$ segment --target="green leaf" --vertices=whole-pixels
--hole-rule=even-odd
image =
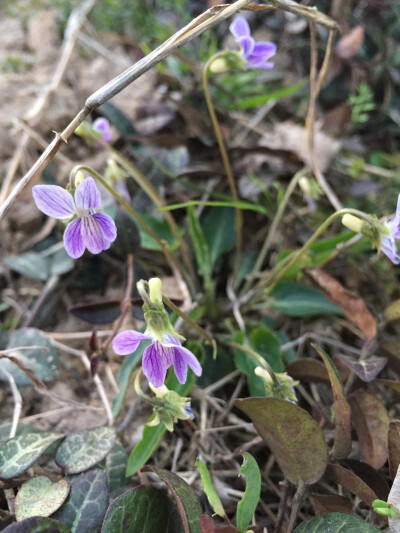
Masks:
[[[254,330],[250,333],[250,339],[249,347],[261,355],[268,363],[275,372],[282,372],[284,368],[281,353],[281,344],[279,340],[271,331],[266,328],[261,327]],[[261,365],[249,354],[236,348],[234,350],[234,360],[236,367],[246,375],[250,392],[252,396],[265,396],[265,388],[263,379],[254,373],[255,368]],[[234,342],[241,344],[245,344],[245,336],[244,332],[237,332],[234,337]]]
[[[48,256],[49,262],[49,270],[51,275],[61,275],[71,271],[75,267],[75,262],[67,253],[64,248],[63,248]]]
[[[111,124],[115,127],[122,136],[126,136],[135,135],[137,132],[133,126],[131,122],[123,112],[117,107],[109,102],[105,102],[107,103],[102,104],[99,110],[102,115],[109,120]]]
[[[73,480],[71,484],[71,490],[68,498],[60,510],[57,511],[54,517],[70,529],[72,533],[92,533],[98,530],[102,523],[107,507],[109,494],[107,484],[107,476],[103,470],[95,469],[80,475]]]
[[[87,470],[105,458],[114,446],[116,438],[115,429],[108,427],[101,427],[88,430],[84,430],[68,436],[57,449],[55,460],[58,465],[68,474],[77,474]]]
[[[46,281],[49,276],[49,263],[48,259],[35,252],[29,252],[13,257],[7,257],[2,260],[4,264],[13,270],[27,277],[41,281]]]
[[[101,533],[183,533],[182,523],[177,513],[171,513],[172,503],[165,493],[152,487],[140,485],[126,492],[113,501],[107,511],[102,528]]]
[[[246,477],[246,488],[243,496],[240,502],[238,503],[236,517],[237,527],[240,533],[246,533],[248,527],[256,510],[260,496],[261,490],[261,474],[257,463],[250,453],[244,451],[244,461],[239,471],[240,474]]]
[[[335,512],[322,514],[304,522],[295,529],[294,533],[378,533],[380,530],[365,522],[359,518],[346,514]]]
[[[210,251],[211,265],[213,266],[219,257],[223,254],[231,250],[235,245],[236,236],[235,233],[235,214],[234,209],[227,207],[221,208],[212,208],[206,213],[201,222],[205,239],[208,245]]]
[[[140,362],[145,348],[150,345],[150,341],[142,341],[134,352],[125,357],[121,366],[118,372],[117,379],[119,387],[118,392],[112,401],[112,411],[115,418],[121,411],[132,373]]]
[[[155,469],[146,465],[142,470],[156,473],[160,478],[168,487],[171,491],[177,503],[178,509],[181,516],[185,531],[190,530],[190,533],[201,533],[199,524],[202,510],[194,490],[190,485],[175,473],[162,469]]]
[[[202,461],[198,459],[195,464],[199,469],[200,474],[203,487],[208,499],[208,500],[214,511],[217,514],[223,518],[227,516],[226,515],[222,503],[216,491],[212,481],[210,473],[206,465]]]
[[[118,441],[100,466],[103,468],[107,475],[109,490],[112,493],[117,490],[126,485],[126,479],[125,474],[128,458],[128,454],[123,446]]]
[[[259,205],[248,202],[240,201],[236,202],[232,201],[202,201],[194,200],[177,204],[169,205],[159,209],[159,211],[169,211],[183,208],[201,206],[215,207],[232,208],[236,208],[244,210],[248,210],[258,212],[262,214],[267,215],[268,211],[263,207]],[[219,213],[222,210],[218,210]]]
[[[195,212],[194,207],[188,207],[187,209],[188,219],[188,225],[197,263],[206,283],[211,283],[211,260],[210,253],[202,228]]]
[[[317,289],[289,281],[285,281],[278,284],[269,294],[270,300],[267,301],[267,307],[275,309],[287,315],[296,317],[320,315],[320,314],[337,315],[342,316],[343,312],[340,308],[331,302]]]
[[[235,405],[251,419],[257,431],[270,448],[286,477],[295,485],[315,483],[321,478],[326,468],[328,457],[328,451],[323,432],[321,428],[307,412],[289,401],[275,398],[248,398],[235,400]]]
[[[0,479],[10,479],[18,476],[22,474],[35,463],[38,459],[51,445],[64,437],[64,435],[55,433],[28,433],[13,438],[9,440],[0,447]]]
[[[299,91],[303,87],[305,83],[302,81],[292,86],[285,87],[273,92],[268,92],[267,94],[263,94],[239,100],[237,104],[234,105],[235,109],[250,109],[256,107],[261,106],[272,100],[278,100],[282,98],[293,94]]]
[[[45,476],[37,476],[22,484],[16,497],[16,517],[19,522],[29,517],[38,516],[45,517],[49,516],[59,509],[66,499],[70,490],[70,486],[68,480],[62,479],[55,483]]]
[[[39,330],[32,328],[23,328],[13,332],[10,337],[7,349],[13,349],[11,355],[18,358],[26,367],[32,370],[41,381],[51,380],[57,375],[58,359],[54,346],[48,338]],[[14,377],[15,381],[18,386],[27,386],[32,385],[32,382],[23,371],[18,368],[12,361],[5,358],[0,360],[0,378],[1,381],[8,381],[7,377],[1,372],[1,369],[5,369]],[[19,347],[27,348],[28,349],[18,350]]]
[[[43,517],[31,517],[19,522],[11,524],[3,530],[3,533],[71,533],[70,530],[61,523],[51,518]]]
[[[162,240],[166,241],[169,245],[171,250],[173,250],[177,248],[179,244],[176,240],[167,222],[163,222],[158,220],[151,215],[143,213],[138,213],[140,216],[148,225],[158,236]],[[147,250],[160,251],[161,249],[159,245],[143,228],[139,223],[138,228],[140,236],[142,248]]]

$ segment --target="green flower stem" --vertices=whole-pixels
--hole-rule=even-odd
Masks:
[[[254,279],[258,275],[275,236],[277,228],[282,218],[284,212],[291,196],[297,185],[300,178],[307,172],[303,169],[294,175],[287,188],[284,196],[279,206],[271,225],[266,239],[251,273],[248,275],[241,294],[245,294],[251,285]]]
[[[186,322],[201,335],[205,338],[207,342],[213,346],[213,358],[215,358],[217,351],[217,347],[215,339],[200,326],[195,322],[185,313],[176,306],[170,299],[163,295],[162,297],[163,303],[171,309]],[[146,289],[149,290],[149,286],[148,282],[144,282],[143,284]]]
[[[148,225],[118,193],[114,189],[99,173],[90,167],[85,165],[78,165],[71,170],[71,180],[79,170],[85,170],[104,186],[106,189],[120,204],[143,228],[157,243],[160,247],[167,259],[176,271],[179,272],[183,279],[186,279],[184,272],[182,270],[181,266],[170,251],[165,241],[161,240],[155,232]]]
[[[251,356],[259,365],[266,369],[271,376],[276,386],[280,386],[280,383],[276,377],[274,372],[271,367],[265,359],[259,354],[252,349],[247,346],[235,342],[227,341],[220,341],[221,343],[244,352]]]
[[[93,135],[93,139],[112,154],[116,161],[121,165],[140,187],[151,199],[158,208],[163,208],[167,206],[154,186],[142,172],[132,163],[111,146],[100,139],[96,139]],[[179,230],[179,229],[170,211],[163,211],[166,220],[175,238],[178,242],[181,250],[183,260],[188,271],[191,279],[195,279],[195,274],[191,260],[189,249]]]
[[[286,258],[284,259],[288,260],[283,268],[277,269],[277,273],[272,283],[267,287],[263,289],[256,299],[251,303],[254,305],[262,298],[269,294],[271,291],[277,284],[287,273],[318,238],[330,225],[337,217],[347,214],[351,214],[357,216],[373,225],[374,223],[374,219],[365,213],[355,209],[349,208],[344,208],[334,213],[323,222],[315,232],[301,248]],[[282,266],[280,262],[277,266],[278,267]]]
[[[224,141],[221,130],[211,97],[208,80],[209,72],[211,65],[216,59],[225,54],[225,52],[219,52],[210,58],[203,67],[202,76],[203,88],[208,109],[218,143],[219,148],[225,171],[231,191],[234,202],[239,202],[239,197],[238,192]],[[236,281],[240,263],[240,258],[242,247],[242,235],[243,217],[241,209],[235,206],[235,220],[236,242],[235,260],[233,274],[233,280]]]

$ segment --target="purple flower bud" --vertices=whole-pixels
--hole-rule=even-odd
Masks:
[[[240,45],[242,57],[245,60],[247,69],[272,69],[275,63],[272,62],[267,61],[275,55],[277,46],[274,43],[266,41],[261,41],[257,42],[251,37],[250,28],[245,18],[241,16],[237,16],[231,24],[229,29],[234,36],[237,43]]]
[[[93,177],[86,177],[75,190],[75,198],[67,191],[60,186],[50,185],[39,185],[33,187],[32,192],[37,207],[47,215],[54,218],[67,220],[76,215],[78,216],[68,224],[64,234],[64,244],[68,255],[75,259],[82,256],[86,247],[92,254],[97,254],[104,250],[108,249],[117,236],[115,222],[106,214],[98,212],[101,208],[101,197]]]
[[[101,133],[102,133],[102,135],[101,139],[104,143],[108,143],[111,139],[112,136],[109,122],[106,118],[102,117],[99,117],[93,122],[92,127],[95,130]]]

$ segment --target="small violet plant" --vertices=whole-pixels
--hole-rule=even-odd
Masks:
[[[256,42],[251,36],[250,28],[245,18],[241,16],[237,16],[232,22],[229,28],[235,39],[241,48],[241,56],[245,63],[245,68],[250,69],[272,69],[275,63],[267,61],[276,54],[277,45],[268,41],[262,41]]]
[[[389,222],[382,222],[374,219],[370,222],[361,220],[357,217],[350,214],[345,214],[342,219],[342,223],[351,230],[364,235],[370,240],[371,244],[381,251],[396,265],[400,263],[400,255],[397,248],[396,240],[400,239],[400,196],[399,194],[395,216]]]
[[[144,334],[133,330],[128,330],[118,333],[113,341],[113,349],[117,355],[127,355],[135,351],[142,340],[151,340],[151,344],[144,350],[142,363],[143,372],[153,387],[160,388],[164,383],[168,368],[173,366],[178,381],[182,384],[186,382],[187,376],[187,366],[191,368],[195,375],[200,376],[202,372],[201,366],[194,354],[182,346],[181,341],[185,339],[176,332],[170,322],[162,301],[162,286],[160,278],[150,278],[149,283],[149,295],[145,292],[143,280],[137,284],[139,292],[145,302],[143,306],[145,322],[147,326]]]
[[[117,233],[116,226],[112,218],[101,212],[101,197],[94,178],[89,176],[83,179],[76,189],[74,196],[62,187],[54,185],[38,185],[33,187],[32,192],[34,200],[38,209],[48,216],[63,220],[70,220],[64,233],[64,245],[68,255],[75,259],[82,256],[86,247],[92,254],[97,254],[109,248],[111,244],[116,238]]]

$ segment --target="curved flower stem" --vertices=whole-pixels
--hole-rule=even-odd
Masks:
[[[219,52],[211,57],[206,63],[203,68],[202,75],[203,88],[208,109],[218,143],[219,148],[227,178],[234,202],[239,202],[239,197],[238,192],[229,159],[222,133],[214,107],[209,89],[208,76],[211,65],[215,60],[226,52]],[[242,247],[242,235],[243,217],[241,209],[239,207],[235,207],[235,219],[236,245],[235,260],[233,274],[233,280],[236,281],[240,263],[240,258]]]
[[[244,352],[251,356],[259,365],[266,369],[271,376],[276,386],[279,386],[280,384],[276,377],[274,372],[271,367],[265,359],[259,354],[252,349],[247,346],[235,342],[227,341],[220,341],[221,343]]]
[[[300,249],[292,255],[292,254],[286,258],[286,265],[281,269],[277,268],[277,273],[273,282],[260,293],[256,299],[251,302],[254,306],[259,300],[269,294],[271,291],[310,247],[317,239],[329,226],[337,217],[347,214],[351,214],[357,216],[373,225],[374,223],[374,219],[365,213],[355,209],[349,208],[344,208],[334,213],[324,221],[314,233]],[[283,266],[280,263],[274,268]],[[274,271],[271,275],[275,275]]]
[[[215,359],[217,351],[217,347],[215,339],[200,326],[195,322],[185,313],[174,304],[170,299],[163,295],[162,294],[162,299],[164,304],[168,306],[171,309],[201,335],[205,338],[207,342],[213,346],[213,358]],[[149,291],[149,286],[148,282],[143,282],[143,286]]]
[[[248,276],[243,288],[242,293],[243,294],[249,289],[254,279],[259,273],[263,263],[275,236],[277,227],[281,220],[289,200],[298,183],[299,180],[306,172],[304,168],[294,175],[287,188],[284,196],[279,206],[271,225],[266,239],[251,273]]]
[[[93,137],[93,139],[112,154],[115,159],[124,169],[137,184],[149,197],[158,208],[163,208],[167,206],[154,186],[144,174],[132,163],[111,146],[100,139]],[[181,234],[173,216],[170,211],[164,210],[163,214],[175,238],[178,242],[181,250],[183,260],[188,271],[191,279],[195,280],[195,275],[188,246]],[[87,131],[87,135],[91,134]]]
[[[186,279],[185,275],[179,263],[170,251],[165,241],[161,240],[155,232],[148,225],[118,193],[114,189],[99,173],[90,167],[85,165],[78,165],[73,168],[70,175],[72,179],[78,171],[85,170],[90,173],[93,177],[101,183],[106,189],[120,204],[143,228],[157,243],[172,267],[185,279]]]

